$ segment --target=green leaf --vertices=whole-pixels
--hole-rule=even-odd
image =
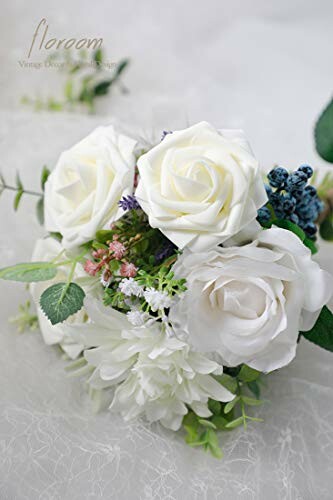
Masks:
[[[14,210],[17,211],[19,207],[20,202],[23,194],[24,194],[24,191],[22,190],[18,190],[15,196],[14,201]]]
[[[238,375],[238,379],[243,382],[250,382],[255,380],[259,378],[261,374],[261,372],[250,367],[245,364],[243,364],[240,371]]]
[[[320,225],[319,231],[322,238],[327,241],[333,241],[333,213],[332,213],[327,217],[326,217],[322,223]]]
[[[333,164],[333,99],[332,99],[320,116],[315,126],[315,130],[314,132],[316,149],[319,155],[325,160]]]
[[[215,415],[219,415],[221,413],[222,407],[221,403],[218,401],[212,400],[214,399],[209,399],[208,403],[208,407],[211,412]]]
[[[231,392],[235,394],[237,390],[237,383],[236,379],[231,376],[227,374],[223,374],[221,375],[216,375],[214,378],[222,385]]]
[[[290,231],[297,235],[301,240],[303,242],[305,239],[305,234],[303,230],[297,225],[288,220],[281,219],[283,220],[273,220],[272,225],[274,225],[279,227]]]
[[[101,243],[105,243],[110,240],[112,240],[114,233],[114,231],[110,230],[98,230],[96,234],[96,240]]]
[[[262,404],[264,402],[262,401],[257,399],[251,398],[247,396],[241,396],[242,401],[247,405],[250,406],[258,406]]]
[[[210,428],[215,430],[216,428],[216,426],[211,421],[203,419],[198,419],[199,425],[200,423],[203,427],[208,428]]]
[[[233,429],[242,425],[243,425],[243,417],[238,417],[238,418],[232,421],[227,423],[225,427],[228,429]]]
[[[318,251],[318,250],[314,241],[314,240],[311,239],[307,237],[306,236],[303,242],[304,245],[309,248],[312,254],[316,254]]]
[[[50,174],[50,170],[44,164],[41,174],[41,178],[40,182],[41,184],[41,188],[44,192],[46,181],[47,181]]]
[[[17,171],[16,178],[16,186],[19,191],[23,190],[23,185],[21,180],[20,177],[19,173]]]
[[[128,65],[130,61],[128,60],[130,59],[123,59],[125,60],[121,60],[117,66],[115,73],[115,78],[118,78]]]
[[[248,382],[247,385],[249,389],[254,395],[258,400],[260,397],[260,387],[257,381],[250,381],[252,382]]]
[[[41,308],[53,325],[62,322],[70,316],[74,314],[82,308],[85,295],[85,293],[82,288],[75,283],[57,283],[46,289],[41,296],[40,301]]]
[[[224,413],[227,414],[232,411],[232,410],[236,404],[237,404],[240,399],[240,396],[236,396],[232,401],[228,402],[224,408]]]
[[[38,201],[36,205],[36,213],[38,221],[42,226],[44,223],[44,199],[42,196]]]
[[[324,306],[314,326],[309,332],[300,332],[306,339],[323,348],[329,351],[333,352],[333,315],[331,311],[325,306]]]
[[[109,89],[114,82],[114,81],[113,77],[112,79],[102,81],[97,84],[93,87],[93,95],[96,96],[101,96],[106,95],[109,91]]]
[[[214,415],[211,420],[214,425],[215,425],[216,429],[221,430],[225,430],[226,425],[228,422],[229,421],[225,418],[219,415]]]
[[[46,262],[32,262],[28,263],[21,263],[14,266],[10,266],[2,269],[0,269],[0,278],[6,280],[25,282],[32,282],[47,281],[54,278],[57,273],[57,268],[54,264]]]
[[[103,55],[102,48],[101,50],[100,48],[96,50],[94,54],[94,60],[96,64],[97,68],[100,68],[103,60]]]

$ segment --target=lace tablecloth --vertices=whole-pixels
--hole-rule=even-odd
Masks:
[[[78,500],[95,499],[130,500],[278,500],[331,500],[333,488],[333,356],[303,340],[299,346],[297,358],[291,365],[267,378],[267,388],[263,391],[268,401],[256,412],[265,422],[250,426],[247,432],[240,430],[220,435],[225,458],[219,461],[184,444],[181,435],[171,433],[156,425],[151,426],[142,422],[124,423],[120,417],[107,413],[93,414],[81,380],[69,377],[64,370],[66,365],[57,349],[45,346],[38,331],[19,334],[6,320],[15,314],[19,303],[27,299],[24,287],[10,282],[0,282],[1,305],[0,358],[0,500]],[[40,168],[45,163],[52,165],[61,151],[80,138],[98,123],[97,119],[72,116],[13,114],[7,113],[0,126],[1,168],[9,181],[14,179],[16,169],[20,169],[25,187],[38,187]],[[14,214],[11,207],[13,195],[7,191],[0,199],[0,250],[1,266],[29,259],[35,238],[42,233],[35,220],[33,200],[24,199],[18,214]],[[319,256],[325,266],[333,268],[331,248],[327,245]]]

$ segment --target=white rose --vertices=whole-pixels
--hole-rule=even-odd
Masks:
[[[184,252],[174,267],[176,277],[186,278],[188,289],[181,300],[169,312],[176,331],[188,334],[189,340],[200,352],[218,352],[226,365],[235,366],[244,363],[263,372],[269,372],[288,364],[295,356],[299,331],[307,331],[313,327],[322,307],[328,302],[333,292],[332,277],[324,271],[312,259],[310,252],[296,235],[279,227],[260,232],[252,243],[240,247],[218,248],[205,253],[196,253]]]
[[[86,311],[82,309],[60,324],[52,325],[41,309],[39,302],[43,291],[54,284],[58,282],[67,280],[70,266],[63,266],[58,269],[56,277],[52,280],[41,282],[32,283],[30,286],[30,291],[37,310],[39,325],[44,341],[48,345],[59,344],[62,348],[72,359],[76,358],[83,349],[84,345],[76,342],[71,335],[71,329],[74,324],[83,324],[87,319]],[[53,238],[38,239],[33,252],[32,261],[50,261],[59,255],[64,250],[60,243]],[[81,278],[81,281],[93,283],[94,279],[88,278],[82,267],[78,264],[73,279],[78,282]],[[63,256],[64,260],[67,257]]]
[[[194,251],[201,251],[220,243],[232,236],[256,218],[258,208],[265,204],[267,198],[257,161],[253,156],[241,131],[217,131],[205,121],[186,129],[168,134],[162,142],[140,157],[138,164],[141,179],[137,188],[136,195],[144,211],[148,214],[150,225],[159,229],[180,248],[187,246]]]
[[[94,238],[97,231],[121,216],[123,212],[117,205],[121,197],[132,193],[133,188],[135,159],[133,152],[136,143],[133,139],[117,133],[113,126],[98,128],[87,137],[61,155],[45,186],[45,225],[47,230],[51,232],[60,232],[63,236],[63,247],[68,248],[77,246]]]

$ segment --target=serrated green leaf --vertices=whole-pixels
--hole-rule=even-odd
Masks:
[[[46,262],[31,262],[29,263],[22,263],[12,266],[7,267],[0,270],[0,278],[6,280],[26,282],[32,282],[47,281],[54,278],[57,273],[57,268],[54,264]]]
[[[242,417],[238,417],[238,418],[232,421],[227,423],[226,426],[227,429],[233,429],[242,425],[243,425],[243,419]]]
[[[21,199],[24,193],[24,191],[22,190],[18,190],[16,194],[14,200],[14,204],[13,204],[15,212],[16,211],[18,210]]]
[[[44,165],[41,174],[41,178],[40,182],[41,184],[41,188],[44,192],[46,181],[47,183],[48,178],[50,174],[50,170],[48,169],[46,165]]]
[[[319,155],[325,160],[333,164],[333,99],[332,99],[320,116],[315,126],[315,130],[314,132],[316,149]]]
[[[306,339],[323,348],[329,351],[333,352],[333,315],[331,311],[325,306],[324,306],[314,326],[309,332],[300,332]]]
[[[85,295],[85,293],[82,288],[75,283],[57,283],[46,289],[41,296],[40,301],[41,308],[53,325],[63,322],[66,319],[77,312],[82,308]]]
[[[237,377],[240,381],[245,382],[250,382],[255,380],[259,378],[261,373],[261,372],[250,367],[244,364],[243,364],[239,373]]]
[[[227,414],[231,411],[238,402],[240,399],[240,397],[238,396],[231,401],[226,404],[224,408],[224,413]]]
[[[38,201],[36,205],[36,215],[39,223],[42,225],[44,224],[44,199],[42,196]]]

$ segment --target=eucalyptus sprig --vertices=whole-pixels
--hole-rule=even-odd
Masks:
[[[41,192],[36,191],[24,188],[22,181],[20,177],[19,173],[17,173],[16,178],[15,185],[11,185],[7,183],[3,175],[0,173],[0,195],[6,190],[16,192],[14,199],[13,206],[15,211],[17,211],[19,207],[23,195],[28,195],[38,197],[38,200],[36,206],[36,215],[38,220],[41,225],[44,223],[44,195],[45,185],[50,173],[49,169],[44,165],[41,174],[41,178],[40,182],[41,188]]]
[[[48,58],[48,62],[57,62],[59,66],[59,70],[65,74],[65,81],[61,98],[50,97],[45,100],[38,98],[32,98],[26,95],[22,96],[21,103],[32,107],[36,111],[46,110],[51,111],[65,111],[70,112],[83,110],[94,114],[96,110],[96,103],[100,97],[105,96],[117,85],[122,93],[126,93],[129,91],[122,82],[121,78],[129,63],[129,59],[122,59],[117,63],[113,63],[111,71],[106,72],[104,68],[110,65],[105,62],[104,54],[102,49],[98,49],[94,52],[92,60],[87,60],[87,51],[81,50],[79,59],[73,57],[71,51],[64,51],[64,53],[55,52]]]

